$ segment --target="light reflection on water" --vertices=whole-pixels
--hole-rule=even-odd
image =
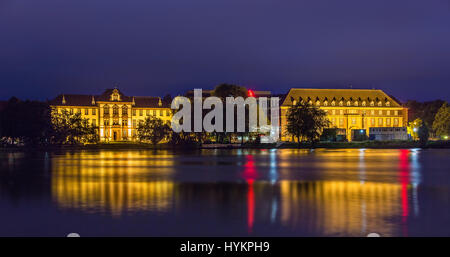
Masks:
[[[421,233],[413,221],[421,217],[421,201],[433,201],[429,199],[422,200],[420,190],[423,174],[421,159],[422,151],[417,149],[405,150],[384,150],[362,149],[310,150],[285,149],[281,150],[206,150],[188,153],[175,153],[168,151],[88,151],[68,152],[60,154],[46,153],[35,158],[43,158],[42,173],[48,175],[51,205],[43,207],[59,209],[54,218],[64,220],[64,215],[71,214],[79,215],[85,223],[89,217],[113,220],[121,233],[135,235],[297,235],[330,236],[336,235],[363,236],[374,231],[386,236],[398,235],[407,236]],[[26,161],[28,157],[22,153],[10,153],[2,156],[1,167],[7,167],[8,172],[23,169],[20,163]],[[131,218],[140,216],[149,217],[137,231],[126,230]],[[444,198],[441,208],[444,213],[449,213],[448,198]],[[85,233],[99,234],[95,223]],[[448,184],[445,185],[441,190],[448,193]],[[43,200],[48,198],[44,193]]]

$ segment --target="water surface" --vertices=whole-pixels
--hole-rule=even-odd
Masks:
[[[290,149],[268,150],[211,150],[180,152],[157,150],[134,150],[114,151],[108,150],[49,152],[0,152],[0,236],[63,236],[74,231],[84,236],[364,236],[372,232],[387,236],[450,236],[450,149],[388,149],[336,149],[302,150]]]

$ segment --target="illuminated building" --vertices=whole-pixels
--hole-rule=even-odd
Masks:
[[[165,122],[170,122],[172,115],[169,103],[164,102],[160,97],[132,96],[125,96],[118,88],[108,89],[100,95],[85,95],[61,94],[51,101],[50,105],[59,112],[66,110],[70,113],[80,113],[83,118],[88,119],[89,123],[97,127],[101,141],[131,141],[136,140],[136,127],[148,117],[153,116],[161,119]]]
[[[281,133],[281,139],[284,141],[292,141],[292,137],[288,135],[286,130],[287,120],[287,114],[289,107],[299,102],[305,102],[317,107],[325,111],[330,122],[330,128],[337,128],[345,131],[347,139],[351,140],[353,131],[362,132],[369,136],[369,129],[375,127],[407,127],[408,109],[400,105],[401,104],[381,90],[357,89],[307,89],[291,88],[288,93],[280,105]]]

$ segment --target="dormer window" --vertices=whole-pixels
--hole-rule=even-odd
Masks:
[[[350,106],[351,104],[351,102],[349,101],[347,101],[347,106]]]
[[[334,106],[335,106],[335,101],[332,101],[331,105]]]
[[[294,105],[298,104],[297,103],[296,99],[295,101],[294,99],[292,103],[294,104],[292,105]]]
[[[370,104],[370,106],[374,106],[374,101],[371,101]]]
[[[320,101],[316,101],[316,106],[320,106]]]
[[[355,101],[354,105],[357,106],[358,106],[358,101]]]
[[[120,101],[120,95],[117,89],[114,89],[111,95],[111,101]]]
[[[343,106],[343,101],[340,101],[339,104],[339,106]]]
[[[324,103],[324,106],[328,106],[328,102],[326,100]]]
[[[390,101],[386,102],[386,106],[390,106],[390,102],[388,102]]]
[[[366,106],[366,102],[364,100],[362,103],[362,106]]]
[[[379,108],[380,107],[382,106],[382,102],[380,100],[378,103]]]

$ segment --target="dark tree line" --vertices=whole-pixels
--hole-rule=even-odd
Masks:
[[[14,97],[4,104],[0,110],[0,139],[2,145],[38,145],[61,144],[74,144],[91,142],[95,142],[99,139],[95,128],[88,124],[87,120],[82,118],[80,114],[71,114],[65,111],[59,113],[53,112],[47,102],[33,101],[22,101]]]

